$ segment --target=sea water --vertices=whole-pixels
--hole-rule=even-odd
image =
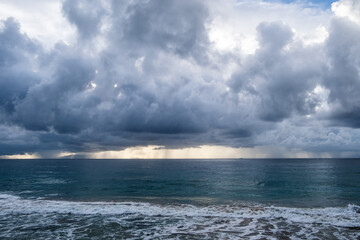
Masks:
[[[360,160],[354,159],[221,159],[211,160],[197,159],[176,160],[172,159],[152,160],[47,160],[0,160],[0,239],[360,239]]]

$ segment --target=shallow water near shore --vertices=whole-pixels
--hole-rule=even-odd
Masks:
[[[360,239],[360,161],[355,159],[263,159],[173,160],[0,160],[0,239],[7,239],[144,239],[310,239]]]

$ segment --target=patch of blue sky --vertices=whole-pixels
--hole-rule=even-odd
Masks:
[[[271,2],[276,2],[291,3],[298,2],[303,3],[310,6],[318,6],[325,9],[327,8],[331,8],[331,4],[334,2],[336,2],[336,0],[266,0],[264,1]]]

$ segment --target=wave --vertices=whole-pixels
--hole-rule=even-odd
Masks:
[[[194,238],[199,239],[236,239],[240,237],[246,239],[258,239],[262,237],[269,239],[307,239],[315,237],[322,239],[355,239],[360,237],[360,206],[350,205],[343,207],[319,208],[296,208],[267,206],[256,204],[238,204],[199,206],[184,204],[157,204],[137,202],[93,202],[59,201],[40,199],[26,199],[10,194],[0,194],[0,221],[7,224],[0,224],[0,238],[30,236],[40,239],[49,238],[49,234],[66,239],[82,237],[101,238],[105,236],[117,238],[170,239]],[[57,226],[52,230],[51,226]]]

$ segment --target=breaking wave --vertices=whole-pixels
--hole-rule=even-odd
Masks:
[[[259,239],[263,238],[270,239],[309,239],[313,238],[328,239],[355,239],[360,238],[360,206],[354,205],[349,205],[345,207],[321,208],[300,208],[278,207],[253,204],[238,203],[223,205],[198,206],[185,204],[156,204],[140,202],[93,202],[59,201],[40,199],[26,199],[10,194],[0,194],[0,239],[76,239],[81,238],[104,239],[237,239]]]

